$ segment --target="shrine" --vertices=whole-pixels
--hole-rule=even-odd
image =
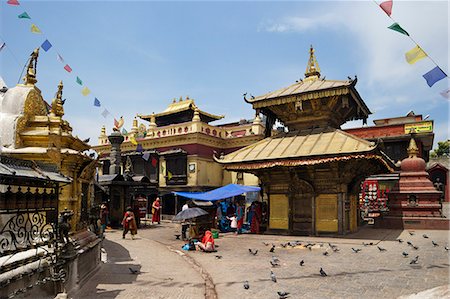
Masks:
[[[269,231],[278,233],[302,235],[343,234],[356,231],[359,221],[358,199],[361,183],[368,175],[392,172],[395,168],[394,164],[381,150],[379,144],[367,141],[341,130],[340,126],[349,120],[366,120],[370,111],[355,88],[357,77],[343,81],[329,80],[321,76],[320,69],[311,45],[305,76],[290,86],[246,100],[255,109],[257,114],[262,113],[267,117],[266,128],[271,128],[277,119],[284,127],[284,131],[273,135],[267,134],[266,138],[215,160],[228,171],[238,171],[255,174],[260,179],[263,189],[263,199],[269,203]]]

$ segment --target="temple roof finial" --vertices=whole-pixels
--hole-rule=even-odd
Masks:
[[[418,148],[416,143],[414,139],[415,138],[411,138],[407,151],[409,159],[410,158],[417,158],[419,153],[419,148]]]
[[[25,84],[28,85],[33,85],[37,82],[36,77],[37,62],[39,54],[39,48],[37,48],[31,53],[30,57],[29,62],[26,73],[23,79]]]
[[[305,76],[307,79],[311,80],[320,78],[320,69],[317,61],[314,54],[314,49],[312,45],[310,47],[310,55],[306,69]]]

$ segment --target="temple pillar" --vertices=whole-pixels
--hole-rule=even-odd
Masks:
[[[124,138],[121,134],[120,132],[113,132],[112,134],[108,136],[108,140],[109,140],[111,144],[110,161],[109,173],[112,174],[120,174],[121,170],[121,151],[120,146],[124,140]]]

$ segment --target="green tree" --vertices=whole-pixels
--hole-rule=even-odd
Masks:
[[[446,157],[450,156],[450,138],[449,140],[438,142],[438,148],[434,150],[431,154],[432,157]]]

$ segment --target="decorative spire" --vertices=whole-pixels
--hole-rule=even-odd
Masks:
[[[194,109],[194,114],[192,120],[194,122],[199,122],[201,120],[199,111],[198,107],[195,106]]]
[[[106,136],[106,128],[104,124],[101,129],[101,133],[100,136],[103,136],[101,137]]]
[[[57,116],[62,117],[64,114],[64,110],[63,105],[65,101],[66,100],[62,100],[63,87],[63,83],[61,80],[60,83],[58,85],[58,89],[56,93],[55,97],[52,102],[51,109],[51,115],[53,116]]]
[[[408,149],[407,148],[408,157],[411,158],[417,158],[419,153],[419,150],[415,141],[414,138],[411,138]]]
[[[39,54],[39,48],[37,48],[31,53],[30,57],[29,62],[26,73],[23,79],[25,85],[34,85],[37,81],[36,76],[37,62]]]
[[[317,61],[314,54],[314,49],[312,45],[310,47],[310,55],[307,66],[305,74],[305,78],[311,80],[317,79],[320,78],[320,69]]]

